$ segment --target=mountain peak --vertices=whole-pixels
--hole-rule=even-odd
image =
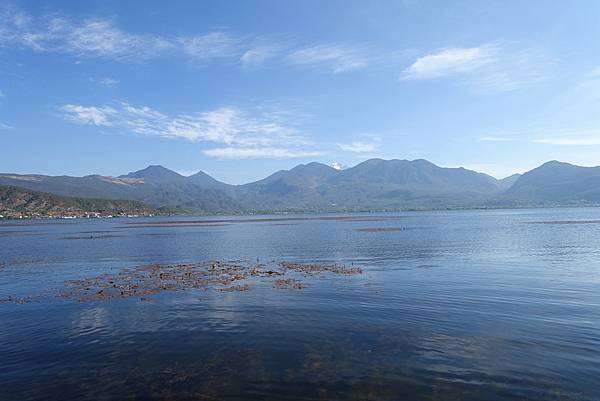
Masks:
[[[289,170],[290,172],[307,171],[317,172],[320,171],[330,172],[335,169],[333,167],[317,162],[309,162],[311,163],[304,164],[300,164]]]
[[[144,179],[152,181],[166,181],[183,179],[184,177],[177,173],[160,165],[151,165],[147,167],[147,168],[133,172],[120,177],[123,178],[133,178]]]
[[[537,168],[532,170],[533,171],[538,169],[549,168],[576,168],[574,169],[581,168],[585,168],[587,167],[580,166],[565,162],[563,162],[556,160],[552,160],[543,164]]]
[[[563,162],[556,160],[551,160],[541,165],[540,167],[549,166],[564,166],[571,165],[571,164]]]
[[[197,185],[209,187],[225,187],[229,185],[217,180],[208,174],[203,171],[199,171],[191,176],[186,177],[186,181],[190,182]]]
[[[122,180],[96,175],[81,177],[5,174],[0,174],[0,185],[9,185],[27,188],[32,190],[72,196],[135,200],[145,202],[154,207],[185,211],[220,212],[267,210],[279,211],[391,209],[414,209],[495,206],[582,205],[600,205],[600,167],[583,167],[554,160],[521,175],[514,175],[500,180],[465,168],[441,167],[423,159],[411,160],[394,159],[390,160],[371,159],[341,171],[316,162],[299,165],[290,170],[281,170],[259,181],[242,185],[230,185],[217,181],[201,170],[188,178],[159,165],[151,165],[144,169],[124,175],[118,178],[137,178],[133,180]]]

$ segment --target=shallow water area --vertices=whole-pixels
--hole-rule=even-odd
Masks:
[[[600,210],[594,208],[544,209],[309,215],[181,217],[91,220],[0,221],[0,380],[0,399],[39,400],[110,399],[310,400],[600,400],[600,223]],[[248,269],[260,265],[260,273],[239,279],[203,285],[208,276],[185,275],[191,265],[204,273],[215,261],[238,262]],[[152,275],[152,294],[129,293],[140,270]],[[322,265],[362,269],[352,274],[290,267]],[[110,297],[99,296],[88,283],[101,277],[100,285],[119,285]],[[92,297],[61,296],[76,287]],[[175,276],[185,285],[161,288]]]

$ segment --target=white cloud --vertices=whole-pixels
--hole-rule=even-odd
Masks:
[[[480,138],[481,141],[498,142],[507,142],[514,141],[514,138],[507,137],[491,136],[485,136]]]
[[[77,56],[82,56],[121,59],[144,58],[152,57],[164,51],[173,47],[172,43],[164,38],[147,35],[132,34],[119,29],[110,21],[98,19],[85,20],[80,22],[75,22],[65,18],[54,18],[47,20],[33,20],[29,18],[25,22],[19,25],[13,25],[10,37],[4,41],[6,45],[12,43],[41,52],[60,52],[73,54]]]
[[[486,45],[486,46],[467,48],[448,48],[435,53],[429,54],[419,58],[403,72],[403,79],[427,79],[438,78],[453,74],[476,70],[481,67],[494,61],[496,50],[493,46]]]
[[[61,107],[66,120],[80,124],[89,124],[99,126],[111,126],[112,124],[110,120],[117,114],[116,110],[108,106],[92,107],[86,107],[79,105],[68,104]]]
[[[109,21],[95,20],[86,21],[81,24],[74,24],[62,18],[51,22],[50,29],[51,35],[60,38],[64,42],[60,44],[65,50],[76,54],[123,58],[137,57],[142,58],[151,57],[172,46],[170,42],[158,37],[138,35],[125,32],[115,27]]]
[[[4,130],[13,129],[13,127],[4,123],[0,121],[0,130]]]
[[[40,52],[68,53],[80,57],[106,58],[123,61],[135,59],[147,59],[173,53],[183,54],[195,60],[205,61],[217,58],[228,57],[236,60],[245,52],[241,46],[250,47],[249,43],[243,45],[243,40],[225,32],[210,32],[202,35],[182,37],[167,37],[156,35],[132,33],[118,28],[112,21],[103,19],[91,19],[80,21],[60,17],[41,19],[34,19],[14,9],[0,9],[0,46],[18,46]]]
[[[401,79],[406,80],[418,80],[437,79],[453,77],[464,83],[475,92],[482,93],[509,92],[532,86],[547,79],[553,63],[540,52],[535,49],[523,49],[515,44],[502,43],[496,42],[468,48],[448,48],[420,57],[404,70]]]
[[[303,148],[313,143],[300,133],[293,118],[288,114],[277,111],[254,110],[253,112],[244,111],[234,107],[223,107],[208,111],[190,114],[180,114],[171,116],[149,107],[132,105],[127,103],[121,103],[114,105],[91,106],[67,105],[61,107],[65,119],[74,123],[105,127],[132,132],[141,135],[169,138],[181,138],[196,142],[205,142],[222,144],[227,146],[206,151],[206,155],[231,158],[257,158],[261,157],[276,158],[297,157],[314,155],[318,153]]]
[[[344,169],[344,166],[340,163],[335,161],[331,163],[330,166],[331,167],[336,170],[340,171]]]
[[[553,145],[572,146],[595,146],[600,145],[600,136],[591,137],[562,137],[539,139],[533,140],[534,143],[547,144]]]
[[[367,57],[358,50],[340,46],[332,45],[319,45],[294,51],[288,57],[288,61],[294,65],[311,67],[316,68],[323,68],[335,73],[342,73],[365,68],[368,64]]]
[[[273,57],[276,51],[273,47],[256,47],[248,50],[244,52],[240,59],[240,63],[245,67],[254,67],[262,65],[267,60]]]
[[[119,28],[115,21],[98,18],[79,20],[62,16],[34,18],[14,8],[0,6],[0,47],[15,47],[39,52],[68,54],[81,58],[101,58],[124,62],[144,60],[175,55],[181,55],[202,64],[219,59],[238,63],[244,67],[257,67],[278,56],[278,61],[284,61],[293,65],[322,69],[334,73],[341,73],[361,69],[367,67],[371,58],[364,50],[359,48],[332,44],[326,44],[294,49],[288,47],[286,56],[282,45],[254,36],[241,36],[221,30],[194,35],[180,36],[169,36],[129,31]]]
[[[337,147],[342,150],[347,152],[360,153],[367,153],[376,151],[378,147],[378,144],[374,143],[356,141],[349,143],[336,143]]]
[[[229,57],[235,57],[241,53],[239,47],[241,40],[223,32],[214,32],[203,35],[178,38],[178,42],[182,45],[183,51],[194,59],[204,61],[216,58]]]
[[[270,158],[271,159],[297,158],[302,157],[312,157],[321,155],[321,152],[314,151],[298,150],[286,148],[266,147],[253,147],[249,148],[233,147],[224,147],[205,150],[203,153],[209,156],[214,157],[232,159]]]

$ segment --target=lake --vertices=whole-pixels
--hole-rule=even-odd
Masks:
[[[232,217],[170,217],[88,220],[0,221],[0,400],[140,399],[271,400],[600,400],[600,208],[472,211],[448,211],[337,215],[291,215]],[[98,280],[121,285],[151,264],[163,274],[179,264],[197,264],[213,270],[210,260],[262,266],[258,275],[239,281],[240,285],[182,286],[174,290],[157,287],[142,295],[85,298],[72,289],[98,285]],[[282,270],[282,262],[360,268],[360,273],[344,274],[328,271],[311,274]],[[287,277],[302,285],[278,286],[270,274]]]

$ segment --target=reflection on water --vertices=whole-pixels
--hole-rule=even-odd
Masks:
[[[377,214],[350,216],[294,216],[259,218],[164,218],[128,220],[0,222],[0,299],[31,299],[28,303],[6,302],[0,304],[0,400],[57,399],[359,400],[598,400],[600,391],[600,224],[572,224],[599,220],[599,209],[561,209]],[[252,291],[209,291],[198,288],[161,292],[145,303],[137,297],[86,302],[56,297],[68,282],[107,275],[122,277],[144,265],[197,263],[212,260],[258,260],[267,262],[276,261],[335,263],[364,268],[360,275],[302,276],[303,289],[276,288],[271,280],[251,282]]]

